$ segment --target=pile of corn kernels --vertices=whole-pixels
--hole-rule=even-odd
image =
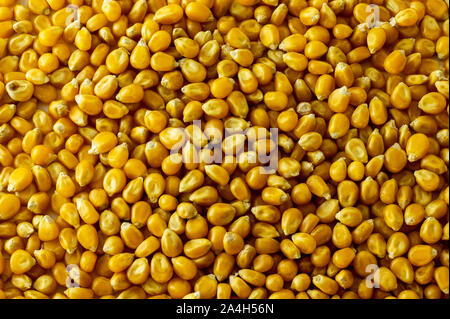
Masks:
[[[449,0],[0,0],[0,298],[58,298],[324,299],[440,299],[449,297],[449,80]]]

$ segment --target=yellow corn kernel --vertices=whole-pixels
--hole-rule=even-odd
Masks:
[[[78,241],[82,247],[93,252],[96,252],[98,245],[98,240],[99,242],[97,231],[92,225],[87,224],[80,226],[77,230],[77,237]]]
[[[387,56],[384,62],[384,67],[385,71],[391,74],[397,74],[401,72],[402,72],[405,67],[406,63],[406,57],[404,51],[400,50],[394,50]]]
[[[33,267],[36,263],[36,261],[27,251],[19,249],[12,253],[10,260],[10,268],[13,274],[21,274],[25,273]]]
[[[62,196],[66,198],[70,198],[71,197],[75,194],[76,190],[75,184],[74,183],[71,177],[62,172],[61,172],[58,177],[56,183],[56,191]]]
[[[33,176],[31,171],[30,168],[24,167],[20,167],[12,171],[9,177],[8,182],[8,191],[11,192],[16,192],[24,190],[27,187],[31,184],[33,180]]]
[[[32,83],[26,80],[15,80],[8,82],[5,86],[5,90],[11,99],[12,99],[19,102],[24,102],[29,100],[32,96],[34,92],[34,87]]]
[[[131,53],[130,58],[130,63],[134,68],[139,69],[143,69],[147,68],[150,64],[150,53],[146,43],[145,40],[141,39],[134,48]]]
[[[118,2],[114,1],[103,1],[101,8],[102,11],[105,15],[108,20],[108,21],[113,22],[117,21],[121,16],[122,12],[122,8],[121,6]]]
[[[408,253],[408,259],[411,263],[413,265],[419,267],[423,266],[429,263],[437,256],[437,252],[435,249],[428,245],[416,245],[412,247],[411,248]]]
[[[177,22],[182,18],[183,14],[183,10],[179,5],[175,4],[170,4],[160,8],[155,12],[154,19],[156,22],[164,24],[173,24]]]

